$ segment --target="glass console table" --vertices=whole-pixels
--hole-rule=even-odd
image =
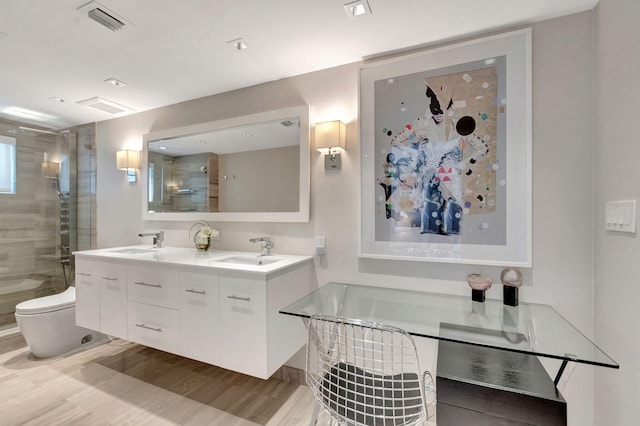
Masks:
[[[280,309],[279,313],[308,318],[315,314],[352,318],[400,327],[412,335],[440,340],[437,379],[440,383],[438,393],[438,424],[485,424],[478,416],[487,416],[486,424],[495,424],[496,415],[502,418],[512,413],[478,413],[486,409],[487,399],[473,401],[477,394],[491,392],[507,392],[508,396],[496,395],[495,400],[502,398],[500,404],[520,417],[528,406],[535,417],[540,412],[551,413],[553,409],[538,404],[560,403],[565,405],[558,410],[558,421],[543,420],[543,424],[566,424],[566,404],[556,387],[569,361],[611,368],[619,368],[618,364],[551,307],[547,305],[520,302],[516,307],[504,305],[501,300],[487,300],[483,303],[471,301],[471,297],[337,283],[329,283],[290,305]],[[545,357],[561,360],[561,365],[553,383],[536,357]],[[440,403],[441,398],[446,399],[443,391],[452,379],[454,386],[450,394],[453,402]],[[457,404],[468,405],[453,412],[450,408]],[[468,391],[462,403],[457,401]],[[531,418],[517,421],[536,422]],[[479,382],[483,387],[480,393],[477,388]],[[464,417],[470,413],[475,417]]]

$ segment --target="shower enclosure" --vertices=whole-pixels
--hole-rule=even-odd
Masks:
[[[73,282],[74,270],[73,251],[94,248],[95,234],[95,166],[94,125],[82,126],[60,132],[38,129],[30,125],[0,119],[0,332],[15,328],[15,305],[23,301],[62,292]]]

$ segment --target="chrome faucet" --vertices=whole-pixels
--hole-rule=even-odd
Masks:
[[[259,242],[261,243],[261,252],[260,256],[269,256],[271,255],[270,250],[274,246],[272,241],[271,241],[269,237],[257,237],[255,238],[250,238],[250,242],[254,243]]]
[[[140,232],[139,237],[153,236],[153,247],[156,248],[161,248],[164,240],[164,231],[160,231],[156,233],[141,233]]]

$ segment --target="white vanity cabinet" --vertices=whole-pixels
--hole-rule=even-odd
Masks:
[[[219,365],[225,368],[264,378],[267,370],[267,356],[266,352],[267,340],[267,323],[266,319],[267,303],[267,286],[264,277],[256,276],[250,276],[246,274],[229,272],[220,272],[220,350]]]
[[[179,282],[180,269],[176,266],[162,265],[155,264],[151,266],[135,263],[127,265],[128,299],[131,302],[136,302],[174,309],[178,309],[180,289]]]
[[[125,264],[108,260],[95,261],[78,258],[76,262],[76,320],[77,324],[86,328],[97,330],[109,335],[122,338],[127,338],[127,293]]]
[[[161,257],[151,250],[125,248],[84,251],[76,253],[76,302],[77,324],[138,343],[264,379],[270,376],[304,346],[306,339],[306,330],[303,323],[295,317],[279,314],[279,309],[306,295],[313,290],[312,258],[300,256],[278,256],[282,265],[255,263],[248,265],[218,262],[209,256],[196,255],[193,249],[162,248]],[[256,254],[241,254],[230,252],[217,258],[251,259],[255,261]],[[122,254],[143,253],[125,258]]]
[[[302,321],[295,317],[279,314],[279,310],[312,291],[312,264],[308,262],[286,272],[264,276],[245,274],[234,271],[220,271],[220,366],[229,369],[265,379],[269,377],[298,351],[306,342],[307,333]]]
[[[185,356],[218,366],[219,328],[219,274],[217,270],[208,270],[184,268],[180,272],[180,289],[179,304],[180,316],[180,353]]]
[[[180,293],[179,276],[179,268],[175,266],[160,265],[146,266],[142,264],[128,264],[127,269],[128,295],[128,335],[129,340],[169,352],[179,352],[179,335],[180,319],[178,298]]]
[[[100,330],[100,282],[96,277],[97,270],[100,263],[87,260],[76,259],[75,285],[76,289],[76,300],[82,303],[76,303],[76,321],[77,325],[94,330]]]

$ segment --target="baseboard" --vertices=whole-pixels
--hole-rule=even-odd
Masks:
[[[276,371],[271,377],[284,381],[295,383],[299,385],[306,385],[305,371],[303,370],[285,365],[284,365]]]
[[[0,337],[1,337],[13,334],[19,332],[19,328],[17,326],[3,330],[0,330]]]

